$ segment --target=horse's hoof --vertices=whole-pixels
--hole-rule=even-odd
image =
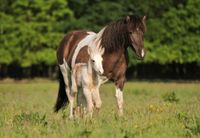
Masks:
[[[101,109],[96,107],[96,113],[99,114],[100,110]]]
[[[120,117],[123,116],[123,110],[119,110],[118,113],[119,118]]]
[[[68,116],[70,117],[67,119],[72,120],[74,119],[74,116]]]

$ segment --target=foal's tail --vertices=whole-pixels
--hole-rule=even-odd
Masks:
[[[62,108],[68,104],[68,100],[69,101],[65,91],[65,84],[63,76],[60,69],[59,70],[59,89],[56,103],[54,107],[54,111],[57,112]]]

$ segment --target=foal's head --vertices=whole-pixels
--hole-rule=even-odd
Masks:
[[[88,46],[88,52],[90,59],[89,59],[91,63],[92,67],[95,71],[96,72],[101,75],[105,72],[104,71],[102,63],[103,59],[102,56],[104,53],[104,48],[100,47],[99,43],[98,45],[96,45]]]
[[[131,47],[135,52],[138,57],[142,59],[143,59],[145,55],[144,42],[143,43],[144,39],[145,26],[145,22],[146,16],[141,17],[135,16],[127,16],[125,19],[125,21],[127,25],[127,31],[130,39],[129,40],[129,45],[131,45]]]

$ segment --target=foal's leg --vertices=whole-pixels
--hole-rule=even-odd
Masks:
[[[96,109],[99,110],[102,104],[101,98],[99,92],[99,88],[96,88],[92,93],[92,98],[94,102]]]
[[[65,88],[66,94],[69,100],[70,108],[70,116],[68,117],[73,118],[73,109],[74,103],[75,95],[72,95],[70,92],[70,71],[68,66],[67,63],[63,63],[65,64],[59,65],[59,66],[63,76],[65,84]]]
[[[121,90],[123,90],[125,78],[123,77],[121,78],[115,82],[115,87],[116,91],[115,95],[117,102],[118,109],[118,113],[120,116],[123,115],[123,91]]]
[[[70,114],[69,118],[73,118],[73,109],[74,105],[75,95],[73,94],[71,94],[70,89],[69,87],[66,87],[66,92],[69,99],[70,109]]]
[[[79,111],[78,112],[79,116],[78,114],[79,117],[83,117],[85,113],[85,111],[87,104],[85,96],[83,92],[83,88],[81,87],[78,88],[77,99],[77,104]]]
[[[87,105],[86,99],[84,93],[83,92],[83,88],[80,87],[78,90],[77,97],[77,105],[79,106],[86,107]]]
[[[94,106],[92,100],[92,95],[90,89],[89,90],[86,86],[84,89],[83,87],[83,93],[86,99],[87,105],[87,111],[92,118],[93,108]]]

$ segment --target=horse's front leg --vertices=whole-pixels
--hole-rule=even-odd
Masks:
[[[119,117],[120,116],[124,115],[123,114],[123,90],[125,79],[125,77],[122,77],[115,82],[115,87],[116,91],[115,95],[117,103]]]
[[[92,100],[92,96],[91,92],[89,88],[85,87],[84,89],[83,87],[83,93],[86,99],[87,105],[87,111],[90,116],[91,117],[92,117],[93,109],[94,106]]]
[[[92,93],[92,98],[94,102],[95,106],[95,107],[99,112],[99,110],[101,107],[102,103],[101,98],[99,92],[99,87],[95,89],[94,90]]]

